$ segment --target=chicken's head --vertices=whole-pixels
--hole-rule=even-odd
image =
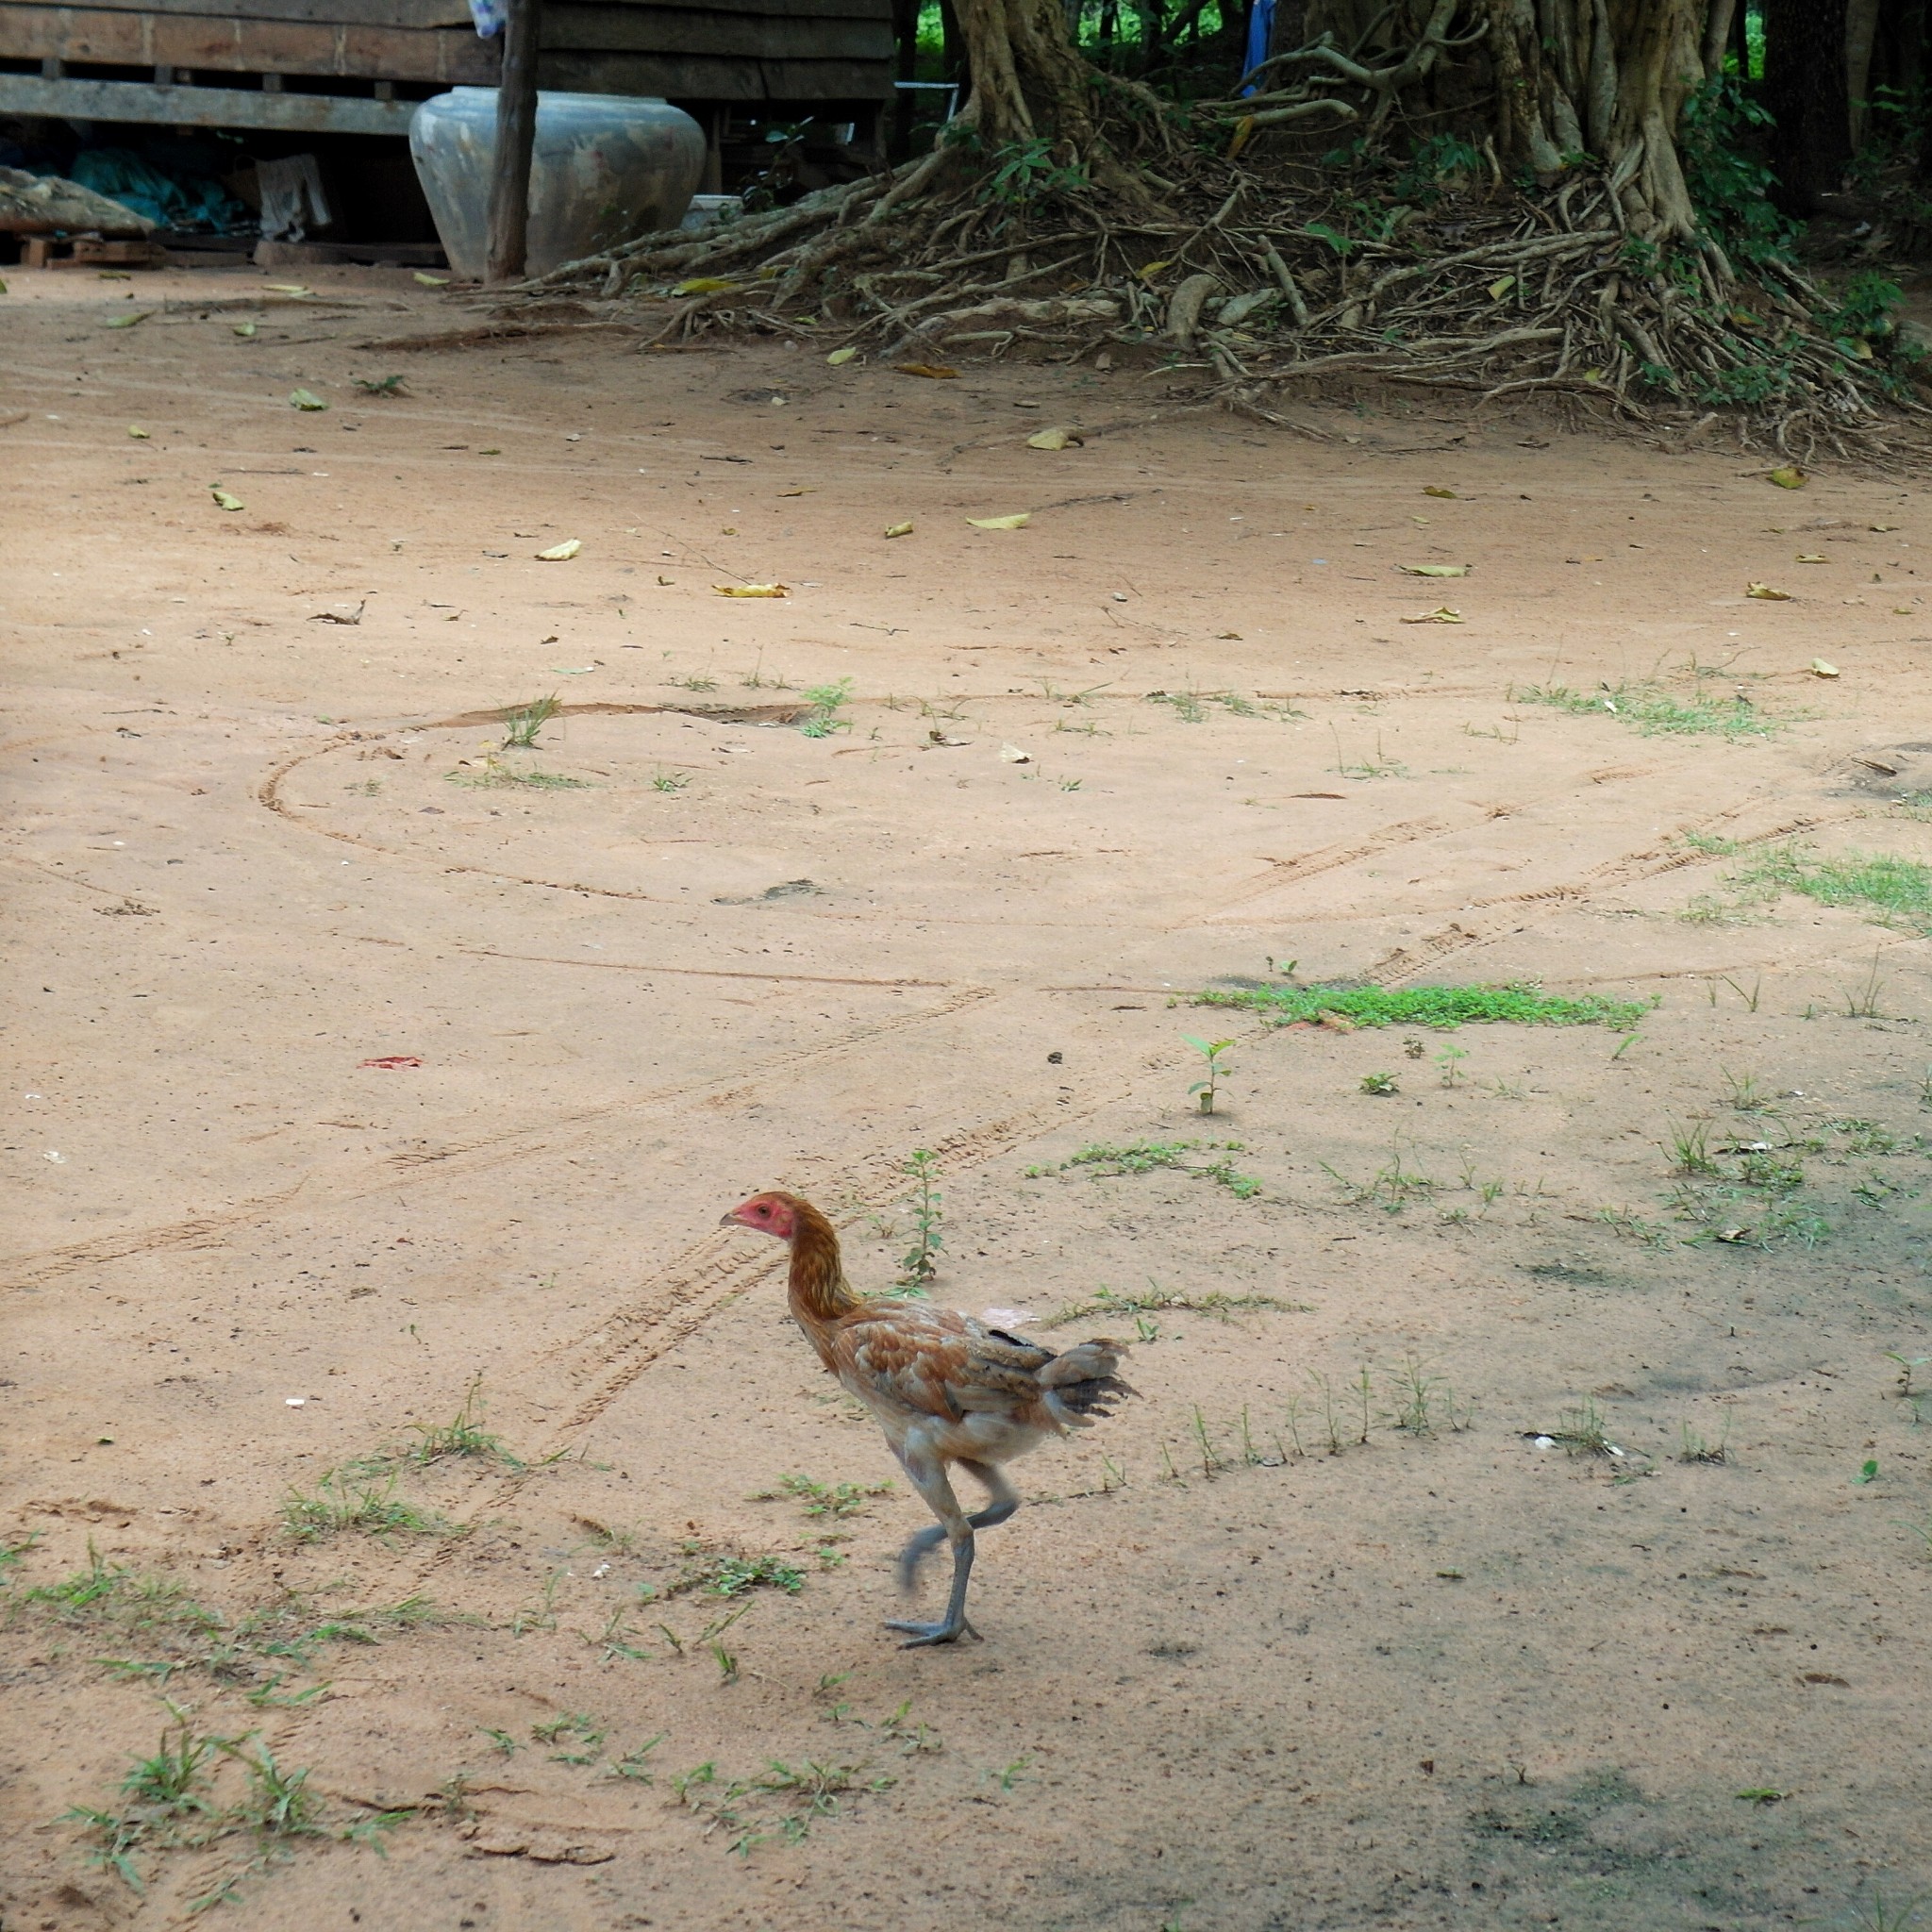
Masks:
[[[721,1217],[720,1226],[741,1226],[791,1241],[798,1231],[798,1208],[805,1204],[783,1192],[772,1191],[754,1195]]]

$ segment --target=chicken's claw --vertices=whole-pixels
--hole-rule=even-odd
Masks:
[[[901,1648],[927,1647],[955,1642],[963,1636],[972,1638],[975,1641],[983,1641],[974,1627],[962,1618],[957,1624],[887,1620],[884,1627],[897,1632],[909,1633],[909,1640]]]

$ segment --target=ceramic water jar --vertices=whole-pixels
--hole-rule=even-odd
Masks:
[[[695,119],[659,98],[546,92],[540,91],[530,186],[526,273],[534,275],[647,231],[677,227],[701,179],[707,152],[704,132]],[[496,89],[461,86],[421,103],[410,119],[410,153],[453,272],[462,279],[480,280],[485,271],[488,207],[496,132]]]

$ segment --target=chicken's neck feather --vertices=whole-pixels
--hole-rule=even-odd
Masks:
[[[799,1203],[798,1226],[792,1243],[788,1294],[792,1312],[803,1321],[824,1323],[860,1306],[844,1275],[838,1237],[827,1219],[803,1202]]]

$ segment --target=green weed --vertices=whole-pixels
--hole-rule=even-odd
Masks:
[[[1838,858],[1823,858],[1798,842],[1791,842],[1769,850],[1725,882],[1741,893],[1774,899],[1780,893],[1797,893],[1823,905],[1854,908],[1878,924],[1932,937],[1932,865],[1895,855],[1849,853]]]
[[[1055,1327],[1098,1316],[1137,1317],[1148,1312],[1179,1310],[1198,1313],[1225,1322],[1237,1314],[1262,1310],[1307,1312],[1307,1306],[1262,1294],[1233,1295],[1218,1290],[1201,1293],[1166,1290],[1151,1280],[1147,1291],[1116,1291],[1102,1286],[1091,1297],[1062,1308],[1045,1317],[1040,1326]]]
[[[903,1170],[915,1183],[909,1208],[914,1228],[912,1244],[900,1260],[899,1286],[924,1292],[924,1286],[938,1276],[937,1257],[943,1246],[941,1197],[937,1186],[937,1156],[928,1149],[914,1149]]]
[[[1194,1005],[1236,1008],[1260,1012],[1274,1024],[1288,1024],[1333,1014],[1358,1026],[1415,1025],[1442,1031],[1472,1024],[1632,1026],[1657,1004],[1607,999],[1593,995],[1572,999],[1549,995],[1531,983],[1403,988],[1278,985],[1235,989],[1208,989],[1187,996]]]
[[[1681,1425],[1681,1442],[1676,1460],[1688,1464],[1723,1464],[1728,1461],[1727,1442],[1731,1425],[1731,1417],[1726,1412],[1718,1440],[1711,1441],[1686,1423]]]
[[[867,1512],[872,1499],[891,1493],[894,1485],[889,1481],[867,1484],[847,1481],[828,1485],[801,1474],[783,1474],[774,1489],[752,1493],[755,1500],[774,1500],[785,1496],[800,1502],[808,1517],[841,1520]]]
[[[1227,1188],[1239,1199],[1250,1199],[1261,1191],[1262,1183],[1256,1177],[1237,1171],[1230,1156],[1246,1150],[1243,1142],[1236,1141],[1161,1141],[1143,1139],[1122,1144],[1094,1143],[1058,1164],[1030,1166],[1023,1171],[1022,1178],[1044,1178],[1076,1168],[1090,1169],[1091,1178],[1114,1177],[1172,1169],[1195,1177],[1209,1178]],[[1195,1150],[1221,1153],[1223,1158],[1195,1166],[1181,1157]]]
[[[1792,720],[1762,711],[1742,695],[1724,701],[1695,691],[1688,700],[1673,697],[1662,686],[1653,681],[1624,682],[1584,692],[1560,685],[1515,687],[1509,692],[1511,702],[1541,704],[1575,714],[1607,713],[1644,735],[1711,735],[1732,741],[1770,739]]]
[[[545,724],[561,710],[559,696],[554,693],[505,709],[502,719],[506,732],[503,748],[522,750],[536,748],[541,732]]]
[[[450,782],[475,789],[518,788],[526,790],[554,791],[572,789],[590,789],[588,781],[558,774],[537,771],[518,771],[506,765],[493,754],[486,754],[481,771],[458,771],[445,774]]]
[[[312,1495],[291,1490],[279,1509],[284,1531],[298,1542],[307,1544],[352,1531],[388,1542],[398,1536],[442,1536],[454,1533],[446,1520],[398,1496],[393,1476],[384,1484],[358,1479],[343,1470],[324,1474]]]
[[[803,735],[812,738],[825,738],[835,731],[852,729],[851,721],[839,715],[849,700],[854,680],[846,676],[830,683],[807,688],[801,694],[809,710],[798,727]]]
[[[1210,1041],[1192,1036],[1182,1035],[1185,1041],[1201,1055],[1204,1062],[1204,1077],[1188,1088],[1190,1097],[1198,1097],[1199,1111],[1205,1116],[1214,1112],[1220,1083],[1232,1071],[1221,1058],[1234,1043],[1232,1040]]]

